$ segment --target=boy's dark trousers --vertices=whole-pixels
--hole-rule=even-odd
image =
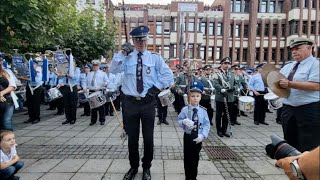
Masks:
[[[199,154],[202,147],[202,143],[201,142],[197,144],[193,140],[198,137],[195,137],[186,133],[184,133],[184,140],[183,138],[184,146],[184,165],[186,180],[196,180],[198,169],[197,171],[199,160]]]

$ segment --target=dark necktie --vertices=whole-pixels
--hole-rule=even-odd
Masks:
[[[293,77],[296,72],[297,69],[300,63],[301,62],[297,62],[291,71],[288,77],[288,80],[291,81],[293,80]]]
[[[198,120],[199,120],[197,112],[198,112],[198,109],[196,108],[193,109],[192,121],[194,122],[195,128],[192,130],[191,135],[195,138],[199,137],[198,136]]]
[[[142,72],[143,68],[142,64],[142,60],[141,56],[143,55],[140,51],[138,54],[138,60],[136,72],[137,80],[137,91],[141,94],[143,91],[143,79]]]

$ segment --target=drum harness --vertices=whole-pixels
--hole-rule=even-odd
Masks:
[[[229,135],[232,136],[232,130],[230,116],[228,108],[227,100],[225,95],[223,95],[224,97],[224,102],[226,114],[228,122],[227,133],[231,134]],[[230,88],[230,83],[225,81],[223,76],[226,76],[222,74],[221,71],[217,71],[219,72],[216,72],[218,76],[221,80],[223,88]],[[225,78],[228,79],[228,77]]]

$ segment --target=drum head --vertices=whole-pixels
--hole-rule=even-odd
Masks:
[[[264,99],[267,100],[274,100],[280,98],[278,96],[273,93],[268,93],[264,95]]]
[[[244,102],[254,102],[255,101],[253,97],[247,96],[240,96],[239,99],[239,101]]]
[[[94,92],[89,95],[88,98],[90,98],[98,95],[102,93],[99,91],[98,92]]]
[[[160,97],[168,93],[169,92],[171,91],[167,89],[165,90],[160,92],[158,95]]]

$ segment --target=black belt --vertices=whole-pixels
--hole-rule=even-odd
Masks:
[[[137,97],[133,96],[125,95],[125,98],[132,101],[143,101],[144,99],[144,97]]]

